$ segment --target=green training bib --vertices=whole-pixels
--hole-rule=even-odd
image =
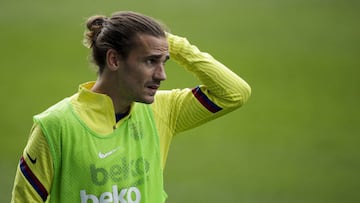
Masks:
[[[151,109],[149,105],[139,103],[135,103],[129,117],[124,120],[122,124],[110,134],[105,136],[96,134],[79,118],[72,108],[70,100],[67,98],[51,107],[46,111],[34,117],[35,122],[39,123],[48,142],[54,164],[54,175],[52,187],[50,193],[50,202],[58,202],[103,203],[107,202],[124,203],[164,203],[166,196],[163,189],[163,177],[161,165],[159,145],[159,137],[155,125]]]

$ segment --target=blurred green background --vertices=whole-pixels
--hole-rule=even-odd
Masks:
[[[88,60],[89,51],[81,45],[85,19],[94,14],[110,14],[119,10],[131,10],[141,12],[159,19],[169,27],[173,33],[185,36],[202,50],[210,53],[248,81],[252,87],[253,95],[244,107],[224,117],[177,136],[171,148],[165,174],[165,181],[169,203],[230,202],[259,203],[351,203],[360,202],[360,156],[359,143],[360,59],[360,1],[352,0],[190,0],[177,1],[173,0],[94,0],[90,1],[0,0],[0,90],[1,94],[0,107],[1,138],[0,145],[0,202],[9,202],[14,177],[19,158],[25,145],[32,122],[32,116],[63,98],[76,92],[79,83],[96,79],[96,74]],[[194,78],[171,61],[167,66],[168,79],[161,88],[193,87],[198,84]]]

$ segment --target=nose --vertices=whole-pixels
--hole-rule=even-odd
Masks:
[[[158,65],[154,73],[154,79],[161,81],[166,80],[166,76],[164,64],[162,64],[162,63]]]

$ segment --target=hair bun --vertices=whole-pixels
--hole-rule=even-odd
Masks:
[[[93,46],[96,41],[97,38],[103,28],[105,23],[106,23],[107,19],[105,16],[97,15],[89,18],[88,19],[86,22],[86,26],[88,30],[85,34],[84,43],[85,46],[89,48]]]

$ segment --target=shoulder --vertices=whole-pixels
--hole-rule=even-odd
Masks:
[[[50,134],[58,134],[61,130],[61,128],[64,128],[66,123],[71,122],[68,118],[69,118],[70,100],[69,98],[66,98],[50,107],[41,113],[34,116],[33,120],[35,124],[40,126],[41,129],[45,136],[49,135]],[[49,133],[50,131],[53,132],[57,132],[55,133]]]
[[[53,105],[41,113],[38,114],[34,116],[34,120],[36,121],[44,119],[55,118],[59,116],[59,114],[64,114],[66,109],[69,108],[70,100],[69,98],[66,98]]]

